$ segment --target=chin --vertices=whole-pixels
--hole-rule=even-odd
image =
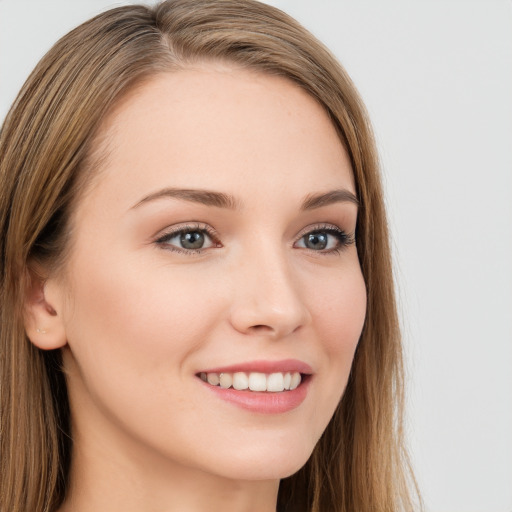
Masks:
[[[234,480],[255,481],[263,481],[280,480],[289,477],[301,469],[307,461],[307,457],[305,460],[301,459],[300,461],[294,460],[280,461],[280,463],[274,464],[264,461],[250,465],[246,464],[238,466],[235,471],[231,471],[221,474],[221,476]]]
[[[229,478],[241,480],[278,480],[289,477],[298,471],[304,466],[311,455],[314,446],[305,449],[305,444],[291,446],[286,444],[278,447],[273,443],[263,448],[260,444],[259,447],[254,446],[249,450],[236,450],[236,455],[229,460],[225,457],[223,463],[216,465],[217,473],[221,467],[223,467],[222,476]]]

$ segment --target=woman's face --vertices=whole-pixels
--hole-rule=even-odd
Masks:
[[[276,479],[292,474],[304,464],[329,421],[343,393],[365,316],[366,294],[354,240],[357,212],[354,183],[349,160],[327,115],[311,97],[286,79],[212,65],[157,76],[126,98],[103,126],[110,152],[74,212],[71,250],[64,277],[53,283],[54,307],[64,326],[67,342],[64,352],[77,450],[83,449],[130,463],[178,467],[236,479]],[[224,386],[249,387],[266,391],[220,387],[216,375]]]

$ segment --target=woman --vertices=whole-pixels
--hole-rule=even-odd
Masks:
[[[78,27],[55,45],[34,70],[7,117],[0,136],[2,260],[2,511],[166,510],[393,511],[412,508],[407,460],[402,438],[402,380],[400,340],[394,298],[385,215],[374,144],[364,108],[348,76],[326,49],[298,24],[277,9],[252,1],[176,0],[153,7],[130,6],[113,9]]]

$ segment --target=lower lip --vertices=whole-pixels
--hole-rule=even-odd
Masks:
[[[255,392],[247,390],[242,391],[231,388],[224,389],[219,386],[213,386],[201,380],[200,382],[223,400],[234,405],[252,412],[266,414],[278,414],[287,412],[299,407],[306,397],[311,379],[311,376],[307,376],[296,389],[282,392]]]

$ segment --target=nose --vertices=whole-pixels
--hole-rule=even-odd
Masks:
[[[294,275],[284,254],[267,251],[264,255],[260,252],[255,254],[249,259],[245,258],[242,264],[237,265],[237,270],[234,274],[234,291],[230,314],[231,325],[238,331],[244,334],[267,336],[276,339],[284,338],[308,324],[311,319],[310,311],[302,299],[300,282]]]

